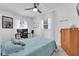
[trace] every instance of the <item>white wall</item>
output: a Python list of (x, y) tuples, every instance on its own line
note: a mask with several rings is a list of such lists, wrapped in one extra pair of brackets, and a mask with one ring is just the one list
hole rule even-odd
[[(33, 23), (34, 23), (35, 28), (34, 26), (35, 34), (34, 35), (39, 37), (43, 37), (51, 39), (53, 39), (54, 35), (53, 34), (54, 30), (53, 29), (54, 24), (53, 21), (54, 17), (53, 16), (53, 12), (49, 13), (48, 13), (41, 15), (40, 16), (35, 18)], [(47, 18), (50, 23), (49, 24), (50, 28), (48, 29), (43, 29), (42, 21), (45, 20), (47, 20)]]
[[(15, 20), (19, 18), (17, 17), (15, 17), (13, 13), (12, 15), (11, 13), (0, 10), (0, 40), (4, 40), (6, 43), (6, 40), (12, 39), (11, 38), (13, 34), (12, 35), (12, 31), (14, 31), (14, 29), (6, 29), (2, 29), (2, 16), (6, 16), (13, 17), (14, 21), (13, 19), (13, 23), (15, 23)], [(13, 24), (13, 26), (15, 29), (15, 24)]]
[(67, 4), (69, 3), (65, 4), (64, 5), (60, 7), (55, 9), (55, 39), (58, 45), (61, 45), (61, 40), (60, 29), (63, 28), (70, 28), (72, 24), (73, 26), (75, 23), (76, 27), (79, 27), (79, 20), (78, 15), (76, 9), (76, 4), (74, 3)]
[[(1, 40), (6, 42), (7, 41), (12, 39), (10, 38), (14, 38), (16, 31), (16, 30), (19, 26), (20, 19), (21, 20), (25, 20), (25, 22), (27, 22), (28, 27), (31, 31), (32, 27), (32, 18), (18, 15), (15, 14), (10, 12), (0, 10), (0, 42)], [(2, 29), (2, 16), (14, 17), (13, 18), (13, 29)]]

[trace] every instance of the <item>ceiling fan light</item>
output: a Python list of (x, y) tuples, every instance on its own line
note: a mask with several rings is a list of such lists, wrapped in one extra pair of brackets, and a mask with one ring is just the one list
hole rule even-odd
[(34, 8), (33, 11), (37, 11), (37, 8)]

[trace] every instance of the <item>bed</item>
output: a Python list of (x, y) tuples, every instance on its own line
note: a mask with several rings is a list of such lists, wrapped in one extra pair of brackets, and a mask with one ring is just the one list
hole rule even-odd
[[(13, 50), (11, 48), (13, 48), (13, 46), (12, 46), (13, 44), (12, 43), (8, 43), (9, 46), (12, 46), (12, 47), (9, 48), (8, 46), (5, 48), (10, 50), (7, 50), (8, 51), (6, 54), (5, 49), (3, 53), (4, 55), (7, 55), (7, 56), (48, 56), (51, 55), (54, 52), (56, 48), (57, 49), (57, 47), (55, 42), (55, 40), (47, 39), (46, 38), (28, 38), (28, 39), (23, 39), (22, 41), (23, 41), (26, 45), (24, 46), (15, 45)], [(19, 48), (15, 48), (15, 46)], [(7, 44), (6, 44), (7, 45)], [(15, 51), (16, 50), (16, 51)], [(4, 52), (5, 52), (5, 53)]]

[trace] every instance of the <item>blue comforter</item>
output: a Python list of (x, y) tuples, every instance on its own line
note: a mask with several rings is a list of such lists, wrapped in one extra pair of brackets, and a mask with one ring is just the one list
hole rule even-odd
[(13, 56), (48, 56), (49, 55), (57, 48), (56, 45), (55, 41), (50, 39), (42, 38), (30, 38), (32, 39), (27, 39), (23, 41), (26, 43), (26, 47), (25, 45), (24, 50), (20, 50), (22, 51), (15, 53), (9, 55)]
[[(55, 41), (50, 39), (42, 38), (31, 38), (27, 39), (21, 40), (27, 45), (23, 47), (24, 49), (18, 52), (10, 53), (9, 53), (6, 55), (13, 56), (46, 56), (51, 55), (51, 54), (57, 47)], [(19, 49), (18, 48), (18, 50), (19, 50)], [(12, 51), (12, 50), (11, 49), (11, 51)]]

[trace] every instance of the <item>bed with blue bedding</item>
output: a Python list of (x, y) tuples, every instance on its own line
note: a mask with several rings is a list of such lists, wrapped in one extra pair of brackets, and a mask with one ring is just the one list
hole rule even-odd
[(48, 56), (52, 54), (55, 50), (56, 49), (57, 49), (56, 43), (55, 40), (48, 39), (44, 38), (27, 38), (29, 39), (25, 39), (21, 40), (25, 43), (25, 46), (17, 45), (11, 44), (13, 43), (8, 43), (6, 44), (4, 50), (3, 48), (4, 52), (3, 50), (3, 55), (14, 56)]

